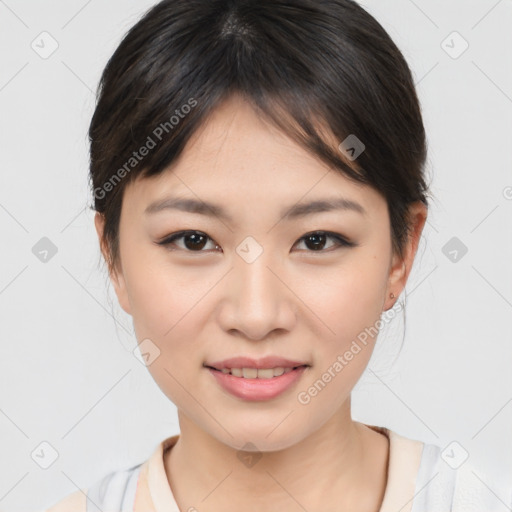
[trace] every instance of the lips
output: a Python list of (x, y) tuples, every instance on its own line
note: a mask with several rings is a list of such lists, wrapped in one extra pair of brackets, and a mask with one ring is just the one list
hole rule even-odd
[[(246, 401), (256, 401), (271, 400), (292, 389), (300, 380), (310, 365), (287, 359), (275, 357), (270, 357), (256, 360), (245, 358), (235, 358), (203, 365), (213, 377), (215, 382), (226, 392), (239, 399)], [(287, 367), (273, 367), (277, 364), (291, 365)], [(237, 368), (233, 365), (251, 365)]]

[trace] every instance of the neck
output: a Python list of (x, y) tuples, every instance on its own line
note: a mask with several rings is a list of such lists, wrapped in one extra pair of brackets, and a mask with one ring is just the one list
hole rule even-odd
[[(304, 508), (309, 511), (343, 509), (374, 512), (378, 510), (384, 494), (387, 476), (388, 442), (384, 436), (351, 419), (349, 400), (324, 426), (298, 443), (286, 449), (270, 452), (251, 454), (257, 459), (243, 458), (244, 464), (239, 457), (241, 452), (219, 441), (201, 429), (179, 410), (181, 435), (173, 448), (164, 454), (164, 464), (172, 491), (181, 510), (219, 511), (252, 510), (278, 511)], [(250, 458), (251, 452), (242, 452)]]

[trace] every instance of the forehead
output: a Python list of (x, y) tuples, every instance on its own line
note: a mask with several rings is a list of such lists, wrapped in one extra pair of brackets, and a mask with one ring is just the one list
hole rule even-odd
[(383, 207), (384, 199), (372, 188), (349, 179), (308, 151), (258, 114), (251, 105), (236, 95), (222, 103), (193, 135), (180, 156), (168, 169), (156, 176), (135, 180), (125, 192), (126, 199), (147, 205), (170, 195), (208, 200), (214, 198), (216, 203), (225, 203), (228, 210), (238, 203), (260, 207), (273, 204), (290, 205), (299, 202), (309, 202), (317, 198), (341, 197), (358, 202), (369, 212)]

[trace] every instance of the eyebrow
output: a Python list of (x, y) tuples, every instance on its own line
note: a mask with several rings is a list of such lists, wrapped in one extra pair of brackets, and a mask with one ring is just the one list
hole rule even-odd
[[(153, 202), (145, 209), (145, 214), (154, 214), (166, 210), (176, 210), (210, 216), (214, 216), (232, 223), (232, 217), (222, 206), (210, 202), (197, 200), (192, 198), (169, 197), (164, 199)], [(353, 211), (366, 217), (367, 212), (362, 205), (352, 200), (339, 197), (314, 200), (308, 203), (296, 204), (282, 210), (280, 214), (282, 218), (294, 219), (317, 213), (332, 211)]]

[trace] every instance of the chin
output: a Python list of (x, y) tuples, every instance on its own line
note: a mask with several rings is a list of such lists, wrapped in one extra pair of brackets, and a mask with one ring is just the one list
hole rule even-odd
[(209, 433), (222, 443), (237, 451), (257, 452), (275, 452), (287, 449), (293, 446), (308, 436), (309, 432), (292, 432), (283, 425), (277, 426), (281, 420), (273, 423), (272, 428), (264, 428), (255, 420), (251, 428), (234, 425), (225, 425), (225, 428), (232, 434), (231, 436), (222, 429)]

